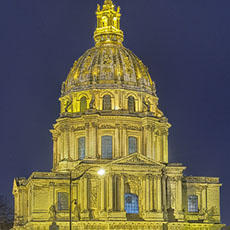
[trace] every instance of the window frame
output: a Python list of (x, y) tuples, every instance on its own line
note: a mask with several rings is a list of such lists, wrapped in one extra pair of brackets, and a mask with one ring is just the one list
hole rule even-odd
[[(58, 191), (57, 194), (57, 210), (61, 212), (65, 212), (69, 211), (69, 193), (65, 191)], [(59, 204), (60, 205), (59, 201), (60, 203), (59, 196), (61, 194), (67, 194), (67, 201), (64, 202), (67, 203), (67, 208), (60, 208)]]
[[(77, 137), (77, 152), (78, 160), (84, 160), (86, 155), (86, 137), (84, 136), (81, 136)], [(84, 158), (82, 159), (80, 158), (79, 147), (79, 140), (84, 138), (84, 145), (85, 143), (84, 150)]]
[[(129, 137), (128, 135), (128, 155), (131, 155), (138, 152), (138, 137), (130, 135)], [(136, 151), (135, 151), (131, 153), (130, 152), (130, 139), (132, 138), (136, 140)]]
[[(113, 110), (112, 109), (112, 99), (111, 95), (107, 94), (105, 94), (102, 98), (102, 110), (107, 111)], [(110, 101), (110, 105), (108, 110), (107, 106), (109, 106), (105, 103), (108, 103), (106, 101), (106, 97), (108, 99), (109, 97)]]
[[(114, 154), (113, 145), (113, 141), (114, 143), (113, 139), (113, 135), (105, 134), (103, 135), (101, 135), (101, 159), (113, 159), (113, 152)], [(103, 145), (104, 147), (103, 142), (103, 137), (110, 137), (111, 139), (111, 158), (105, 157), (103, 157)]]
[[(80, 111), (81, 113), (85, 113), (85, 112), (87, 109), (87, 97), (86, 96), (82, 96), (80, 99)], [(82, 102), (83, 102), (82, 99), (85, 99), (84, 104), (85, 102), (85, 107), (83, 112), (82, 107), (83, 109)]]
[[(187, 207), (188, 213), (192, 214), (199, 213), (199, 197), (196, 195), (188, 195), (187, 202), (188, 207), (187, 205)], [(189, 203), (193, 201), (189, 199), (195, 199), (196, 203), (195, 204)]]
[[(140, 212), (139, 202), (139, 198), (137, 194), (130, 193), (126, 193), (124, 194), (125, 204), (125, 210), (127, 214), (139, 214)], [(128, 206), (127, 208), (128, 204), (127, 199), (129, 197), (135, 197), (135, 202), (136, 203), (130, 204), (131, 207), (130, 208), (134, 210), (127, 210)], [(132, 199), (131, 198), (131, 203), (132, 203)], [(132, 207), (131, 205), (132, 205), (134, 206)]]
[[(127, 102), (127, 107), (129, 112), (132, 113), (136, 112), (136, 100), (134, 96), (129, 96)], [(134, 108), (130, 109), (130, 99), (134, 100), (132, 101), (133, 105), (133, 107)]]

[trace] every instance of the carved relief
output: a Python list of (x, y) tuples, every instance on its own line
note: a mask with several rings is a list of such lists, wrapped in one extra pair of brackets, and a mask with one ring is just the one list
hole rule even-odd
[(97, 186), (96, 182), (92, 182), (92, 184), (90, 192), (91, 193), (90, 196), (90, 200), (91, 208), (96, 209), (97, 207), (98, 201)]
[(116, 126), (106, 125), (102, 125), (98, 127), (101, 129), (114, 129), (115, 127)]

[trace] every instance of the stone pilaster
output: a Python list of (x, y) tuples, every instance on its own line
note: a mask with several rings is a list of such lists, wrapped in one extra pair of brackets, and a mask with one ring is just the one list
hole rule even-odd
[(124, 175), (121, 175), (120, 178), (120, 211), (123, 212), (125, 211), (125, 203), (124, 196), (125, 198), (124, 183)]
[(96, 123), (91, 123), (89, 126), (88, 133), (89, 131), (89, 139), (88, 143), (91, 143), (87, 145), (89, 150), (88, 154), (88, 158), (92, 158), (90, 159), (96, 158), (97, 142), (97, 127)]
[(105, 179), (103, 176), (101, 179), (101, 200), (100, 198), (101, 202), (101, 210), (102, 212), (105, 211)]
[(168, 132), (166, 131), (165, 130), (162, 137), (163, 139), (163, 162), (168, 163)]
[(120, 150), (119, 152), (120, 146), (120, 133), (119, 131), (120, 127), (117, 123), (115, 126), (115, 158), (119, 158), (120, 156)]
[(157, 212), (162, 212), (162, 200), (161, 185), (161, 176), (157, 176), (156, 178), (157, 184), (156, 182), (157, 188)]
[(85, 125), (85, 132), (86, 136), (85, 141), (85, 157), (86, 159), (89, 158), (89, 150), (90, 142), (89, 137), (90, 139), (89, 130), (89, 125), (87, 122)]

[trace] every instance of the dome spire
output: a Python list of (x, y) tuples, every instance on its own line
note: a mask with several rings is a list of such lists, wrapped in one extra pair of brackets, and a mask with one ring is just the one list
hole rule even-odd
[(98, 44), (111, 42), (122, 43), (124, 37), (123, 32), (120, 28), (120, 18), (121, 16), (120, 11), (120, 7), (117, 7), (117, 9), (115, 9), (115, 5), (113, 4), (112, 0), (105, 0), (101, 10), (101, 8), (99, 4), (98, 4), (96, 13), (97, 19), (97, 26), (96, 30), (94, 34), (94, 37), (96, 45)]

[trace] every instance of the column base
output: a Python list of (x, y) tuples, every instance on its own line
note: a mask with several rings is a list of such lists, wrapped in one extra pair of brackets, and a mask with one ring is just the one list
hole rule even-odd
[(84, 210), (84, 211), (80, 213), (80, 220), (90, 220), (90, 215), (88, 214), (90, 214), (88, 210)]
[(180, 221), (184, 221), (185, 217), (184, 213), (182, 211), (180, 212), (179, 212), (175, 214), (175, 218), (180, 222)]
[(125, 221), (127, 220), (126, 213), (127, 212), (122, 212), (116, 211), (118, 212), (112, 211), (108, 212), (104, 211), (101, 211), (99, 215), (100, 215), (100, 219), (103, 220), (116, 220), (114, 221), (118, 220)]
[(149, 211), (150, 212), (146, 212), (142, 214), (142, 218), (145, 220), (162, 221), (164, 220), (164, 217), (163, 212), (159, 212)]

